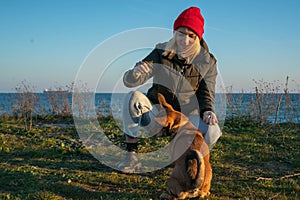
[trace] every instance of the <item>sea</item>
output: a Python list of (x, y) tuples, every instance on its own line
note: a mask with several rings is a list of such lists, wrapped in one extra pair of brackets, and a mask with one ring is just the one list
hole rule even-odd
[[(216, 112), (219, 119), (225, 120), (231, 117), (240, 117), (249, 116), (258, 119), (263, 119), (273, 123), (280, 123), (287, 122), (300, 123), (300, 94), (296, 93), (291, 93), (287, 94), (281, 93), (272, 94), (238, 93), (224, 93), (220, 94), (216, 94), (215, 100)], [(34, 114), (44, 115), (45, 114), (62, 114), (68, 112), (74, 115), (76, 114), (72, 111), (72, 101), (75, 97), (70, 93), (0, 93), (0, 115), (7, 114), (14, 116), (17, 115), (27, 106), (34, 108)], [(93, 99), (93, 106), (90, 107), (96, 110), (97, 113), (101, 115), (106, 116), (117, 113), (121, 116), (123, 101), (126, 94), (122, 93), (102, 93), (90, 94), (83, 95)], [(83, 97), (83, 102), (85, 101)]]

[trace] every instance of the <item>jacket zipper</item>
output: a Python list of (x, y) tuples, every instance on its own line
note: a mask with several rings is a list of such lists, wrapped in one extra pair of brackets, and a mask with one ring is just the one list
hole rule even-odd
[[(183, 66), (182, 64), (180, 72), (180, 77), (178, 82), (177, 85), (175, 92), (175, 95), (174, 93), (173, 99), (174, 101), (174, 97), (175, 96), (179, 95), (178, 94), (179, 88), (180, 85), (181, 87), (182, 82), (185, 77), (184, 77), (186, 69), (184, 64)], [(177, 99), (180, 105), (180, 101), (178, 97), (177, 98)]]

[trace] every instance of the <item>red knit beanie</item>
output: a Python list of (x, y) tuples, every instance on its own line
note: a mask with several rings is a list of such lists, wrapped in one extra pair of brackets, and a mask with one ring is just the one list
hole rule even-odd
[(186, 27), (194, 31), (198, 36), (201, 41), (202, 37), (202, 36), (204, 32), (204, 19), (201, 14), (200, 11), (200, 9), (196, 7), (190, 7), (182, 12), (175, 21), (174, 24), (174, 30), (178, 29), (180, 27)]

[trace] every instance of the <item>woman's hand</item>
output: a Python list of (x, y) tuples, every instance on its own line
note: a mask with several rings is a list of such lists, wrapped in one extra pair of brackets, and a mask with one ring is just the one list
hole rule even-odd
[(135, 67), (133, 69), (133, 73), (137, 79), (140, 75), (150, 72), (150, 68), (148, 63), (146, 62), (141, 61), (137, 63), (136, 63)]
[(203, 120), (206, 124), (210, 125), (214, 125), (218, 123), (218, 120), (214, 112), (210, 111), (205, 111), (203, 114)]

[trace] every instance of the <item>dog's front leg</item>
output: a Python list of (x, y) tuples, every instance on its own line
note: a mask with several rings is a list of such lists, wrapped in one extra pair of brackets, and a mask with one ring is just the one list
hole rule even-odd
[(204, 156), (205, 170), (205, 174), (203, 186), (201, 189), (201, 193), (200, 196), (202, 197), (206, 197), (210, 195), (211, 182), (212, 178), (212, 170), (211, 165), (209, 160), (209, 156), (208, 154), (205, 158)]

